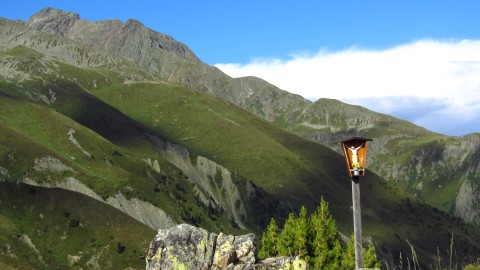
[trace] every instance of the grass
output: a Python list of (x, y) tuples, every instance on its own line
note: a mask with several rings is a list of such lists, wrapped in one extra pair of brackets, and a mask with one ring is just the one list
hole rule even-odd
[[(441, 252), (437, 246), (437, 252), (436, 256), (432, 256), (430, 264), (423, 264), (419, 261), (416, 250), (414, 246), (407, 238), (406, 241), (410, 249), (410, 252), (404, 254), (400, 253), (399, 256), (398, 267), (401, 269), (412, 269), (414, 270), (425, 269), (446, 270), (469, 269), (473, 270), (478, 268), (478, 262), (480, 258), (465, 257), (462, 253), (455, 249), (455, 235), (453, 232), (451, 235), (450, 244), (448, 249)], [(387, 265), (387, 269), (393, 268), (394, 269), (397, 267)]]
[(196, 156), (205, 156), (227, 167), (232, 171), (236, 169), (245, 177), (252, 180), (270, 192), (282, 185), (291, 187), (291, 179), (300, 174), (315, 177), (307, 172), (315, 167), (310, 163), (301, 161), (296, 154), (281, 143), (272, 138), (265, 130), (264, 126), (268, 124), (230, 104), (200, 93), (186, 91), (181, 88), (169, 85), (145, 84), (140, 84), (132, 86), (115, 86), (93, 92), (102, 99), (144, 125), (149, 126), (156, 131), (171, 140), (186, 146), (190, 151), (192, 159)]
[[(233, 230), (229, 227), (229, 221), (221, 217), (214, 224), (200, 207), (195, 198), (192, 185), (187, 182), (180, 171), (156, 153), (151, 145), (141, 136), (136, 136), (143, 139), (144, 148), (140, 147), (133, 152), (129, 151), (130, 143), (125, 148), (114, 144), (92, 131), (64, 116), (46, 107), (19, 100), (14, 100), (4, 97), (0, 101), (2, 105), (0, 111), (0, 126), (4, 131), (4, 139), (1, 146), (3, 159), (7, 162), (5, 166), (16, 181), (27, 173), (29, 177), (41, 181), (55, 181), (62, 180), (69, 176), (73, 176), (92, 189), (103, 198), (106, 199), (120, 191), (129, 198), (136, 197), (160, 207), (178, 221), (182, 220), (180, 213), (192, 212), (196, 215), (202, 217), (202, 225), (217, 230), (224, 227), (225, 231)], [(31, 169), (33, 159), (47, 155), (55, 157), (74, 169), (76, 173), (37, 172)], [(91, 153), (92, 157), (86, 156), (74, 145), (68, 140), (67, 132), (71, 127), (76, 131), (74, 136), (84, 149)], [(147, 157), (159, 161), (163, 170), (160, 174), (152, 171), (142, 159)], [(174, 183), (179, 183), (191, 192), (184, 194), (175, 189)], [(157, 180), (153, 181), (146, 176), (148, 170)], [(162, 185), (162, 192), (155, 192), (155, 188)], [(9, 161), (8, 155), (13, 155), (16, 161)], [(162, 182), (163, 177), (169, 181)], [(178, 201), (181, 196), (182, 200)]]
[[(49, 189), (21, 184), (7, 183), (1, 183), (0, 196), (2, 200), (2, 206), (0, 210), (0, 246), (8, 243), (11, 254), (15, 254), (16, 259), (8, 256), (0, 256), (0, 262), (14, 268), (18, 267), (22, 269), (47, 269), (86, 268), (89, 260), (95, 255), (100, 254), (97, 261), (101, 269), (122, 269), (130, 267), (134, 269), (144, 269), (144, 262), (142, 258), (156, 232), (114, 208), (83, 195), (60, 189)], [(123, 253), (117, 253), (117, 242), (123, 243), (126, 247)], [(38, 253), (23, 240), (24, 235), (28, 236)], [(72, 220), (78, 220), (78, 226), (70, 225)], [(71, 261), (72, 256), (78, 256), (79, 260), (75, 262)]]
[[(232, 166), (259, 186), (284, 200), (307, 202), (313, 202), (315, 194), (322, 194), (331, 202), (332, 212), (339, 221), (339, 227), (344, 231), (350, 231), (351, 214), (341, 209), (349, 208), (350, 202), (348, 177), (339, 173), (344, 167), (342, 158), (330, 150), (312, 143), (295, 135), (289, 134), (238, 109), (229, 110), (230, 104), (220, 101), (213, 103), (214, 98), (167, 85), (138, 85), (129, 89), (117, 87), (102, 90), (94, 93), (134, 119), (146, 125), (150, 124), (156, 130), (172, 140), (182, 143), (198, 155), (204, 155), (228, 167)], [(433, 226), (438, 226), (450, 230), (457, 226), (466, 227), (457, 219), (409, 197), (406, 193), (373, 175), (366, 178), (362, 184), (362, 204), (365, 208), (365, 231), (375, 239), (382, 242), (384, 246), (396, 246), (399, 251), (408, 250), (408, 246), (398, 244), (399, 239), (410, 239), (419, 250), (418, 255), (421, 261), (427, 261), (436, 246), (448, 246), (449, 235), (440, 232)], [(479, 248), (464, 235), (461, 241), (471, 253)], [(181, 140), (185, 133), (196, 139)], [(254, 163), (241, 159), (246, 154)], [(300, 191), (302, 186), (311, 188), (308, 192)], [(284, 183), (288, 185), (285, 190), (277, 187)], [(278, 167), (274, 167), (273, 162), (280, 162)], [(303, 197), (303, 201), (297, 197), (300, 193)], [(348, 196), (333, 196), (342, 193)], [(439, 240), (431, 245), (432, 239)], [(231, 113), (238, 110), (238, 116)], [(287, 163), (281, 163), (282, 156)], [(472, 233), (474, 229), (465, 229)], [(150, 105), (149, 100), (156, 101)], [(159, 117), (159, 121), (151, 120)], [(220, 134), (216, 130), (223, 130)], [(245, 134), (242, 129), (250, 134)], [(248, 174), (249, 169), (253, 174)]]
[[(246, 186), (249, 180), (255, 187), (255, 195), (247, 204), (252, 231), (265, 226), (272, 215), (281, 222), (289, 211), (303, 205), (313, 211), (322, 196), (330, 202), (330, 210), (338, 222), (339, 228), (348, 235), (352, 228), (350, 181), (344, 168), (343, 157), (328, 148), (283, 130), (223, 100), (178, 86), (159, 82), (123, 84), (123, 75), (107, 68), (85, 69), (57, 63), (45, 67), (56, 67), (55, 73), (64, 76), (46, 75), (44, 81), (31, 81), (23, 83), (1, 83), (0, 114), (1, 166), (7, 168), (17, 179), (27, 174), (40, 180), (51, 178), (62, 179), (67, 175), (36, 172), (31, 170), (33, 158), (45, 155), (54, 156), (77, 171), (76, 177), (105, 198), (120, 191), (128, 197), (136, 197), (161, 207), (178, 222), (187, 221), (210, 230), (239, 233), (221, 213), (216, 213), (201, 206), (193, 194), (193, 186), (180, 171), (159, 154), (145, 137), (145, 133), (151, 133), (187, 147), (193, 165), (197, 156), (204, 156), (229, 169), (237, 186)], [(446, 247), (450, 238), (449, 232), (454, 231), (467, 253), (479, 252), (479, 244), (470, 239), (479, 239), (478, 230), (437, 209), (417, 201), (401, 190), (368, 171), (367, 177), (361, 180), (364, 232), (380, 243), (378, 248), (397, 252), (410, 250), (403, 239), (409, 239), (418, 250), (419, 261), (427, 261), (435, 246)], [(48, 93), (49, 89), (56, 93), (57, 100), (50, 106), (39, 100), (32, 102), (31, 93)], [(68, 128), (76, 129), (75, 138), (94, 158), (85, 156), (67, 139)], [(142, 159), (159, 160), (162, 173), (154, 173)], [(126, 240), (118, 239), (109, 243), (110, 249), (116, 250), (119, 242), (123, 245)], [(87, 244), (72, 242), (66, 249)], [(17, 224), (23, 221), (9, 217), (10, 223)], [(348, 123), (338, 119), (340, 127), (348, 127)], [(52, 260), (64, 261), (64, 255)], [(23, 57), (20, 53), (9, 56)], [(57, 207), (52, 201), (51, 210)], [(389, 126), (386, 119), (383, 126)]]

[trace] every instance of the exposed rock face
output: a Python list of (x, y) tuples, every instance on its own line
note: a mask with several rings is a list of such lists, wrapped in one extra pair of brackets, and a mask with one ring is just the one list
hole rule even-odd
[[(178, 82), (195, 87), (199, 86), (196, 79), (185, 79), (194, 77), (198, 73), (212, 73), (213, 68), (203, 64), (193, 52), (184, 44), (175, 40), (170, 36), (153, 31), (137, 20), (131, 19), (124, 23), (118, 20), (90, 21), (81, 19), (78, 14), (50, 8), (45, 8), (32, 16), (24, 24), (30, 28), (54, 35), (58, 35), (90, 47), (107, 51), (111, 54), (135, 63), (164, 80), (171, 82)], [(192, 71), (182, 68), (188, 63), (194, 63)]]
[(74, 136), (74, 134), (76, 131), (72, 128), (71, 127), (67, 133), (69, 139), (82, 153), (91, 158), (93, 156), (83, 148), (78, 142)]
[(74, 172), (73, 168), (65, 164), (58, 159), (55, 158), (51, 156), (42, 156), (44, 157), (34, 159), (34, 164), (33, 169), (37, 171), (43, 171), (47, 170), (54, 171), (67, 171)]
[(62, 181), (62, 180), (54, 182), (56, 183), (41, 182), (37, 182), (25, 176), (21, 181), (26, 184), (51, 188), (60, 188), (80, 193), (91, 197), (97, 200), (108, 204), (116, 208), (139, 221), (153, 229), (168, 228), (175, 224), (171, 218), (161, 209), (148, 202), (135, 198), (128, 199), (121, 193), (117, 193), (114, 197), (110, 197), (105, 200), (91, 189), (73, 177), (68, 177)]
[(49, 8), (45, 8), (30, 18), (26, 23), (28, 25), (33, 28), (47, 33), (64, 35), (76, 21), (80, 19), (79, 15), (75, 13), (65, 12), (60, 10)]
[(151, 244), (146, 259), (146, 270), (191, 269), (203, 270), (212, 269), (230, 269), (234, 270), (261, 269), (286, 269), (307, 269), (306, 262), (298, 258), (286, 257), (265, 259), (261, 261), (256, 261), (256, 240), (253, 234), (238, 236), (210, 233), (200, 228), (185, 224), (181, 224), (169, 229), (160, 229)]
[(175, 224), (169, 216), (161, 209), (155, 206), (148, 202), (143, 201), (137, 198), (128, 199), (121, 193), (117, 193), (114, 197), (110, 197), (105, 201), (109, 204), (141, 222), (149, 227), (154, 229), (163, 228), (167, 228)]
[(254, 191), (248, 189), (244, 192), (246, 195), (243, 199), (239, 188), (233, 181), (231, 172), (224, 167), (204, 157), (198, 156), (196, 160), (196, 164), (192, 164), (189, 152), (184, 146), (165, 141), (157, 136), (147, 134), (148, 138), (156, 147), (159, 152), (170, 162), (180, 169), (188, 177), (190, 181), (196, 185), (197, 195), (200, 200), (204, 203), (206, 207), (221, 207), (232, 220), (241, 228), (247, 228), (247, 212), (244, 200), (254, 196)]
[(454, 214), (459, 217), (465, 220), (469, 221), (473, 221), (477, 224), (480, 224), (480, 210), (476, 206), (480, 200), (480, 193), (478, 193), (479, 187), (474, 185), (473, 186), (468, 182), (464, 182), (461, 187), (456, 198)]

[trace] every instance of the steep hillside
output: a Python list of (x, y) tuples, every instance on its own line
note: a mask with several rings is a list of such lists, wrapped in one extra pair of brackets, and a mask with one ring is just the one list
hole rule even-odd
[[(177, 221), (184, 220), (208, 227), (231, 230), (229, 217), (234, 216), (233, 209), (228, 216), (216, 208), (220, 199), (210, 201), (207, 191), (191, 185), (183, 171), (173, 165), (155, 149), (148, 136), (154, 137), (159, 141), (167, 142), (160, 135), (137, 123), (115, 109), (100, 101), (82, 88), (81, 84), (71, 83), (72, 77), (44, 85), (43, 81), (30, 81), (25, 84), (0, 84), (0, 88), (4, 94), (0, 97), (1, 109), (0, 119), (7, 135), (2, 155), (14, 157), (3, 168), (11, 180), (46, 186), (61, 186), (90, 195), (119, 208), (153, 228), (173, 226), (172, 218)], [(12, 55), (24, 50), (29, 59), (31, 51), (24, 48), (16, 48), (6, 56), (12, 61)], [(68, 77), (73, 67), (64, 64), (62, 75)], [(61, 69), (61, 63), (46, 61), (44, 67), (55, 66)], [(205, 194), (202, 198), (207, 205), (197, 205), (198, 197), (197, 193)], [(36, 161), (47, 164), (45, 169), (35, 167)], [(78, 68), (75, 73), (81, 81), (82, 71)], [(169, 152), (175, 157), (181, 157), (182, 152)], [(204, 210), (212, 203), (211, 214)], [(211, 176), (207, 174), (200, 179), (205, 181)], [(156, 220), (163, 215), (167, 221)], [(21, 149), (22, 153), (19, 157), (15, 153)], [(131, 201), (131, 197), (140, 199), (140, 201)], [(58, 163), (60, 174), (56, 175), (57, 167)], [(22, 62), (28, 61), (24, 57), (20, 57)], [(84, 75), (88, 77), (91, 71), (87, 71)], [(163, 210), (169, 213), (166, 218)], [(35, 104), (28, 101), (40, 102)], [(161, 210), (154, 206), (161, 206)], [(212, 221), (214, 217), (219, 220)], [(45, 74), (44, 79), (49, 77)]]
[(374, 139), (369, 150), (370, 154), (369, 168), (386, 179), (396, 184), (418, 198), (426, 202), (458, 216), (469, 222), (480, 224), (480, 210), (477, 206), (480, 199), (479, 195), (480, 167), (479, 163), (480, 143), (480, 134), (471, 134), (460, 137), (451, 137), (431, 132), (407, 122), (385, 115), (379, 114), (357, 106), (350, 106), (334, 100), (321, 99), (308, 108), (299, 119), (290, 123), (287, 128), (303, 136), (328, 146), (338, 151), (338, 145), (334, 140), (346, 135), (363, 136)]
[(155, 235), (155, 231), (112, 207), (97, 201), (87, 196), (62, 189), (50, 189), (20, 184), (0, 182), (0, 268), (5, 269), (125, 269), (144, 269), (144, 258), (150, 239)]
[[(344, 234), (348, 235), (352, 230), (350, 183), (344, 168), (343, 157), (331, 149), (286, 131), (235, 105), (242, 102), (242, 106), (284, 127), (300, 132), (328, 129), (315, 112), (329, 106), (318, 102), (312, 104), (255, 78), (231, 79), (224, 75), (219, 80), (191, 69), (196, 75), (183, 74), (185, 66), (205, 66), (185, 49), (184, 55), (176, 51), (180, 46), (167, 37), (147, 29), (137, 22), (89, 22), (80, 20), (78, 15), (47, 9), (33, 16), (27, 23), (0, 20), (0, 37), (2, 48), (0, 55), (0, 180), (8, 182), (22, 182), (43, 187), (58, 187), (85, 194), (99, 202), (113, 206), (151, 228), (166, 227), (174, 223), (187, 222), (215, 231), (238, 232), (242, 229), (258, 232), (272, 216), (282, 220), (288, 211), (297, 210), (302, 204), (312, 211), (323, 195), (331, 204), (331, 210)], [(423, 262), (428, 263), (439, 247), (442, 253), (448, 249), (452, 232), (455, 236), (455, 249), (464, 256), (476, 256), (480, 250), (478, 242), (479, 232), (459, 219), (414, 199), (370, 171), (362, 183), (362, 200), (365, 234), (375, 240), (383, 254), (395, 261), (400, 251), (409, 251), (406, 239), (414, 244)], [(140, 33), (142, 38), (149, 37), (158, 49), (159, 62), (154, 65), (161, 70), (164, 65), (169, 76), (149, 69), (133, 60), (127, 61), (109, 53), (109, 47), (75, 36), (96, 29), (110, 29), (105, 24), (112, 24), (112, 35), (104, 33), (106, 44), (117, 45)], [(214, 92), (213, 88), (201, 87), (189, 88), (172, 82), (184, 84), (205, 77), (217, 85), (216, 92), (221, 98), (229, 97), (235, 104), (202, 92)], [(416, 129), (417, 137), (431, 134), (412, 125), (383, 116), (384, 127)], [(328, 117), (328, 125), (341, 128), (335, 132), (339, 137), (344, 127), (352, 127), (351, 120), (339, 112), (339, 117)], [(124, 50), (148, 51), (135, 41)], [(383, 131), (376, 121), (364, 120), (358, 124), (373, 125), (372, 129)], [(333, 102), (333, 107), (325, 112), (335, 116), (336, 107), (347, 106)], [(121, 33), (122, 41), (116, 41), (115, 33)], [(237, 87), (243, 88), (245, 92), (233, 91)], [(134, 32), (122, 32), (131, 26)]]
[(432, 133), (403, 121), (354, 106), (331, 100), (322, 100), (312, 103), (297, 95), (290, 94), (260, 79), (252, 77), (232, 79), (218, 70), (203, 63), (183, 44), (166, 35), (155, 32), (133, 19), (123, 23), (117, 20), (93, 22), (80, 19), (78, 14), (51, 9), (44, 9), (30, 18), (25, 24), (31, 28), (62, 36), (88, 46), (106, 51), (112, 55), (126, 59), (140, 66), (159, 79), (209, 93), (231, 102), (279, 126), (337, 150), (336, 139), (351, 135), (367, 136), (374, 139), (370, 153), (372, 170), (386, 179), (395, 183), (419, 198), (444, 210), (451, 212), (469, 222), (480, 223), (480, 211), (476, 206), (480, 199), (476, 194), (480, 194), (479, 177), (478, 154), (480, 150), (478, 133), (460, 137), (450, 137)]

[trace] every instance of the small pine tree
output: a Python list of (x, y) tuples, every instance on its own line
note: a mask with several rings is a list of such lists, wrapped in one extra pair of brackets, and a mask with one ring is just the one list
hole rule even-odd
[(308, 229), (308, 233), (309, 239), (308, 244), (308, 248), (310, 256), (310, 263), (313, 269), (338, 269), (340, 262), (342, 253), (342, 249), (340, 240), (335, 222), (328, 209), (328, 204), (322, 197), (320, 204), (315, 212), (311, 216)]
[(263, 233), (261, 241), (261, 247), (258, 253), (259, 258), (263, 258), (274, 257), (278, 255), (277, 245), (278, 239), (278, 233), (279, 229), (274, 218), (271, 218), (269, 225), (267, 226), (267, 230)]
[(295, 219), (295, 229), (294, 234), (295, 232), (295, 238), (293, 244), (294, 255), (304, 257), (308, 255), (307, 252), (307, 236), (308, 226), (307, 213), (306, 208), (302, 206), (299, 215), (297, 219)]
[(290, 213), (286, 221), (285, 222), (284, 227), (279, 236), (278, 241), (278, 255), (281, 256), (294, 256), (294, 248), (293, 250), (296, 234), (295, 217), (293, 213)]
[[(307, 212), (304, 206), (301, 209), (297, 219), (293, 213), (290, 213), (280, 233), (277, 225), (273, 217), (263, 235), (261, 241), (262, 245), (258, 254), (260, 258), (265, 258), (275, 256), (295, 256), (299, 255), (307, 261), (312, 269), (343, 269), (347, 270), (355, 268), (355, 243), (353, 233), (346, 249), (342, 249), (340, 238), (337, 229), (335, 221), (329, 211), (328, 204), (322, 197), (319, 205), (316, 211), (307, 220)], [(370, 244), (364, 254), (364, 266), (367, 268), (380, 268), (381, 262), (377, 260), (373, 244)]]
[(346, 270), (355, 269), (355, 246), (354, 234), (352, 234), (350, 239), (342, 255), (341, 260), (341, 269)]
[(368, 248), (364, 253), (363, 257), (364, 261), (364, 267), (367, 268), (380, 268), (381, 266), (381, 261), (378, 261), (376, 256), (375, 249), (374, 245), (371, 242), (368, 246)]

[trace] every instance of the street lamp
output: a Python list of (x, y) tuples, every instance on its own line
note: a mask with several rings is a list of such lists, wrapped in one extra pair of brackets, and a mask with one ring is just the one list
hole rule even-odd
[(360, 198), (360, 189), (359, 184), (360, 176), (365, 176), (366, 161), (367, 141), (372, 141), (371, 139), (356, 137), (353, 137), (340, 141), (345, 158), (348, 172), (352, 181), (352, 195), (353, 207), (354, 229), (355, 253), (355, 265), (357, 270), (363, 268), (362, 235), (361, 215)]

